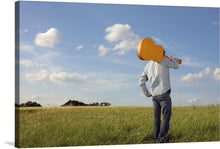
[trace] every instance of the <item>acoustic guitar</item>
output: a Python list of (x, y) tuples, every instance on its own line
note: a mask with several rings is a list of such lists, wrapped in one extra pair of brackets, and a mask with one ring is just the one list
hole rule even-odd
[(150, 38), (144, 38), (140, 40), (137, 48), (137, 56), (142, 60), (146, 60), (146, 61), (150, 60), (154, 60), (158, 62), (160, 62), (162, 60), (163, 56), (164, 49), (163, 48), (161, 45), (156, 45), (152, 39)]

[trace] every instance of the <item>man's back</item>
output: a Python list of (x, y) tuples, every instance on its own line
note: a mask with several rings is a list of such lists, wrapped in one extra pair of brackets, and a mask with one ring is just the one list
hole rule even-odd
[(151, 90), (152, 96), (155, 96), (160, 95), (165, 93), (169, 90), (171, 89), (170, 82), (169, 72), (169, 68), (175, 68), (175, 69), (179, 67), (179, 64), (174, 60), (170, 60), (165, 57), (163, 57), (163, 58), (159, 63), (157, 62), (152, 61), (147, 64), (141, 76), (139, 83), (143, 90), (145, 95), (148, 96), (149, 93), (146, 87), (145, 81), (149, 81)]

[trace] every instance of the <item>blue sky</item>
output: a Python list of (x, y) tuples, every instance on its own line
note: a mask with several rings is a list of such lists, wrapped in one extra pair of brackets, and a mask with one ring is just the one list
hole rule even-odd
[(145, 66), (149, 62), (138, 59), (136, 52), (137, 43), (141, 38), (150, 37), (158, 44), (162, 45), (168, 54), (174, 57), (182, 58), (183, 62), (179, 69), (170, 71), (172, 92), (171, 97), (174, 106), (202, 105), (219, 104), (219, 81), (220, 77), (219, 60), (219, 8), (179, 7), (135, 5), (93, 4), (42, 2), (26, 2), (22, 1), (20, 6), (20, 102), (25, 102), (29, 100), (40, 102), (44, 106), (58, 106), (69, 100), (79, 100), (87, 103), (96, 102), (109, 102), (114, 105), (152, 106), (151, 98), (144, 97), (138, 84), (140, 76)]

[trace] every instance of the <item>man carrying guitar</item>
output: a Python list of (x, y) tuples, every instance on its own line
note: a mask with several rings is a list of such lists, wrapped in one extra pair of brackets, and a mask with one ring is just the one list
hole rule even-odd
[[(170, 81), (169, 68), (172, 68), (177, 69), (182, 62), (183, 61), (177, 58), (172, 59), (171, 55), (170, 57), (165, 55), (165, 51), (163, 49), (163, 56), (162, 60), (158, 62), (154, 60), (151, 60), (146, 66), (140, 78), (139, 83), (140, 86), (145, 96), (150, 97), (152, 96), (153, 107), (154, 111), (154, 139), (155, 143), (164, 143), (169, 129), (169, 123), (171, 115), (171, 108), (172, 104), (170, 96), (171, 90)], [(150, 91), (152, 92), (149, 92), (145, 84), (148, 80), (150, 84)], [(163, 122), (161, 127), (160, 128), (161, 120), (161, 110), (162, 108), (163, 118)]]

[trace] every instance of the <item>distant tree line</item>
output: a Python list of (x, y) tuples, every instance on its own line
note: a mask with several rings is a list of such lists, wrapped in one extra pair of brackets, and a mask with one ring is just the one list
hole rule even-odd
[(27, 101), (26, 103), (22, 103), (22, 104), (15, 103), (15, 107), (42, 107), (41, 104), (37, 103), (38, 102)]
[[(108, 102), (100, 102), (102, 103), (95, 102), (87, 104), (76, 100), (70, 100), (67, 102), (60, 106), (109, 106), (112, 104)], [(36, 102), (28, 101), (25, 103), (20, 103), (22, 104), (15, 103), (15, 107), (42, 107), (42, 105)]]
[(109, 106), (112, 104), (108, 102), (100, 102), (102, 103), (94, 102), (95, 103), (86, 104), (82, 102), (75, 100), (69, 100), (69, 101), (62, 105), (60, 106)]

